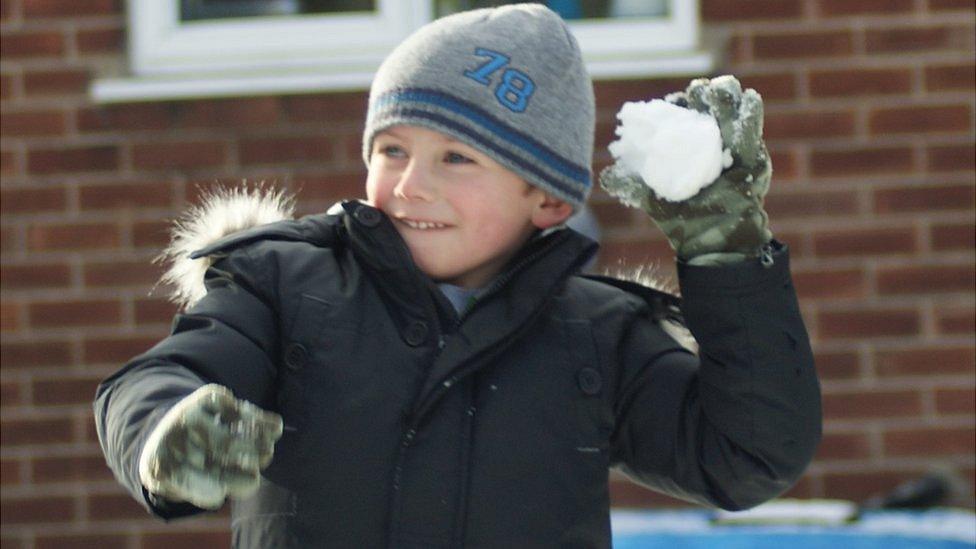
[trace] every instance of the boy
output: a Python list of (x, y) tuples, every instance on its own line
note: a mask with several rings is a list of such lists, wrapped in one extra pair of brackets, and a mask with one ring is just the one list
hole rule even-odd
[[(738, 192), (731, 221), (715, 214), (695, 217), (697, 199), (654, 210), (652, 197), (641, 196), (678, 249), (684, 313), (702, 349), (698, 358), (664, 331), (675, 311), (673, 298), (633, 283), (576, 276), (596, 244), (562, 226), (590, 191), (594, 101), (577, 44), (559, 17), (537, 4), (460, 13), (431, 23), (406, 40), (383, 64), (372, 86), (364, 139), (368, 202), (348, 201), (324, 214), (252, 228), (213, 242), (193, 255), (214, 262), (206, 274), (206, 293), (174, 321), (172, 334), (100, 385), (95, 405), (99, 438), (114, 474), (152, 513), (167, 519), (217, 508), (231, 495), (235, 547), (607, 547), (610, 543), (608, 469), (614, 466), (644, 485), (688, 500), (733, 509), (755, 505), (784, 491), (797, 479), (813, 454), (820, 432), (819, 394), (807, 338), (790, 285), (786, 248), (770, 239), (759, 203), (770, 173), (763, 151), (738, 161), (702, 198)], [(699, 82), (681, 101), (697, 109), (708, 85)], [(743, 183), (746, 173), (759, 180), (752, 188)], [(695, 266), (701, 256), (712, 266)]]

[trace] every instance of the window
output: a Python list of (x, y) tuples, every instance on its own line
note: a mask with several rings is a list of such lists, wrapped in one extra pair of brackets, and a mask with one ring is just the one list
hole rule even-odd
[[(96, 80), (92, 92), (95, 100), (105, 102), (235, 95), (246, 95), (368, 88), (372, 75), (386, 54), (411, 32), (431, 19), (461, 10), (515, 2), (491, 0), (128, 0), (130, 77)], [(563, 16), (578, 38), (591, 74), (598, 79), (676, 74), (697, 75), (711, 70), (711, 55), (698, 50), (698, 0), (550, 0), (545, 3)]]

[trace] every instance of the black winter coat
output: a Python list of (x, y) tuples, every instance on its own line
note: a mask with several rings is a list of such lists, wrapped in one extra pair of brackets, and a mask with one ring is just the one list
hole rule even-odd
[(155, 514), (168, 519), (201, 511), (192, 506), (158, 501), (141, 488), (136, 465), (145, 438), (172, 404), (208, 381), (228, 386), (239, 396), (283, 415), (286, 429), (256, 496), (233, 504), (233, 541), (238, 547), (477, 548), (606, 547), (610, 546), (608, 470), (614, 466), (647, 487), (685, 499), (728, 509), (748, 508), (783, 492), (798, 478), (813, 455), (820, 436), (819, 390), (807, 337), (790, 279), (786, 246), (778, 245), (771, 268), (756, 262), (718, 268), (679, 265), (683, 314), (701, 349), (696, 357), (661, 329), (664, 317), (674, 314), (673, 298), (635, 284), (576, 275), (596, 245), (567, 228), (532, 241), (461, 320), (434, 284), (417, 270), (395, 228), (381, 212), (358, 202), (346, 202), (341, 213), (275, 223), (234, 235), (199, 253), (221, 257), (207, 272), (208, 295), (175, 319), (171, 335), (101, 384), (95, 404), (98, 433), (108, 462), (120, 481)]

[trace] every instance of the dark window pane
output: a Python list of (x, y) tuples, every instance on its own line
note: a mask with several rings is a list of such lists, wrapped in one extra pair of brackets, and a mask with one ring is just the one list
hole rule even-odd
[[(666, 17), (669, 13), (670, 0), (548, 0), (535, 3), (545, 4), (558, 13), (565, 19), (595, 19), (629, 17)], [(435, 15), (439, 17), (460, 11), (478, 8), (520, 3), (520, 0), (435, 0)]]
[(376, 0), (180, 0), (180, 20), (185, 21), (192, 21), (232, 18), (278, 16), (312, 14), (323, 14), (364, 11), (374, 11), (376, 7)]

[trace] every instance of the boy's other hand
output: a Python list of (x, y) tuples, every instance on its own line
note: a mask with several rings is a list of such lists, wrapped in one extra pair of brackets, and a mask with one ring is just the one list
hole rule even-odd
[(636, 175), (630, 174), (616, 164), (605, 169), (600, 175), (601, 183), (606, 190), (628, 204), (643, 207), (665, 233), (680, 259), (702, 265), (731, 263), (760, 256), (763, 247), (772, 239), (767, 215), (763, 208), (763, 199), (769, 189), (772, 167), (762, 136), (763, 104), (760, 95), (753, 89), (742, 90), (740, 83), (731, 75), (710, 79), (694, 79), (684, 92), (671, 93), (664, 99), (673, 104), (707, 114), (715, 118), (721, 134), (723, 148), (730, 151), (733, 162), (714, 181), (690, 198), (677, 202), (668, 201), (658, 196)]
[(216, 384), (201, 387), (180, 401), (167, 413), (149, 436), (140, 456), (139, 467), (140, 481), (150, 493), (170, 501), (187, 502), (204, 509), (218, 509), (228, 496), (238, 498), (252, 494), (258, 486), (260, 470), (270, 465), (275, 443), (282, 434), (283, 422), (278, 414), (264, 410), (251, 403), (235, 398), (229, 388)]

